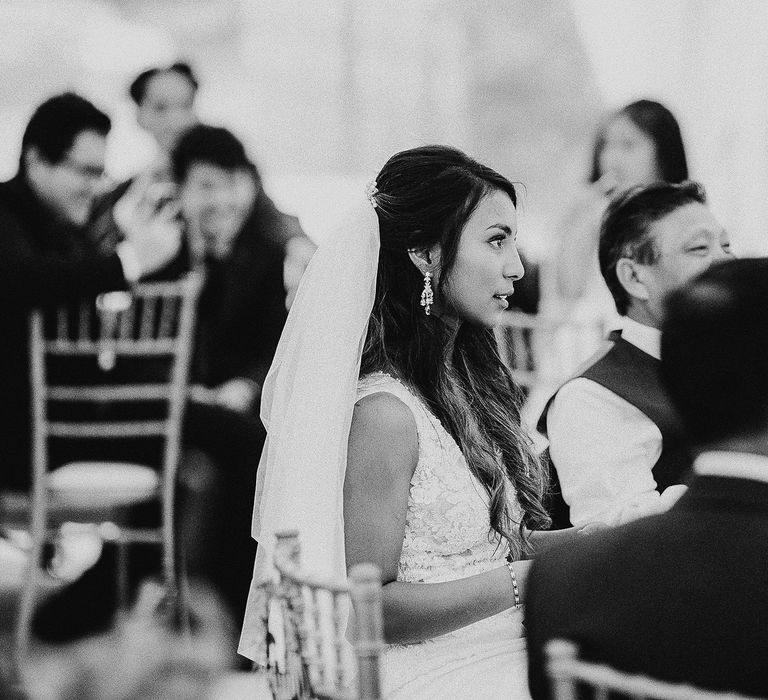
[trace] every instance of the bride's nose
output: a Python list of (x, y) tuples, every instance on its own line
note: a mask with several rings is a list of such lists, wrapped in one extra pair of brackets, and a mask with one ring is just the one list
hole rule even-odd
[(517, 248), (514, 245), (510, 247), (510, 251), (505, 261), (503, 272), (505, 278), (514, 281), (518, 280), (524, 276), (524, 268)]

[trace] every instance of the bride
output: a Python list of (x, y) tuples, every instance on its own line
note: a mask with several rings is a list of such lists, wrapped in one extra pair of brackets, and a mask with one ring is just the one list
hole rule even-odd
[[(382, 664), (386, 698), (528, 697), (522, 615), (528, 569), (537, 529), (549, 525), (542, 501), (546, 475), (520, 422), (521, 395), (498, 354), (493, 332), (523, 271), (515, 243), (517, 224), (515, 187), (505, 178), (453, 148), (430, 145), (396, 154), (387, 163), (328, 244), (317, 250), (300, 289), (263, 391), (262, 414), (269, 435), (258, 471), (254, 532), (259, 544), (254, 581), (269, 572), (273, 533), (281, 528), (300, 529), (303, 566), (324, 575), (342, 575), (357, 562), (373, 562), (382, 568), (386, 648)], [(254, 587), (241, 639), (241, 653), (254, 658), (259, 640)]]

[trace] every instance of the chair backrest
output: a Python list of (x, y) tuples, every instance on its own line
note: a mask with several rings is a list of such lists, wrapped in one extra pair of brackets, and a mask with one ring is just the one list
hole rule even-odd
[(579, 659), (578, 646), (569, 640), (554, 639), (548, 642), (545, 649), (547, 664), (547, 673), (552, 689), (552, 697), (556, 700), (576, 700), (583, 697), (606, 699), (611, 696), (625, 698), (668, 700), (759, 700), (733, 692), (723, 692), (707, 690), (687, 684), (666, 682), (647, 676), (620, 671), (608, 665)]
[(556, 389), (580, 364), (594, 353), (604, 338), (606, 330), (606, 320), (598, 317), (576, 318), (560, 314), (543, 313), (529, 314), (518, 311), (507, 311), (503, 315), (498, 331), (500, 353), (519, 385), (529, 392), (539, 390), (545, 392)]
[[(278, 603), (282, 627), (281, 631), (283, 651), (270, 650), (270, 679), (275, 697), (364, 699), (375, 700), (381, 697), (379, 658), (384, 647), (382, 612), (381, 576), (379, 568), (371, 564), (360, 564), (351, 569), (348, 583), (335, 583), (316, 579), (301, 570), (299, 541), (297, 532), (278, 533), (274, 561), (279, 577), (273, 599)], [(353, 625), (351, 645), (346, 636), (347, 621)], [(350, 615), (350, 601), (355, 613)]]
[(172, 506), (191, 356), (196, 303), (202, 281), (200, 273), (192, 273), (177, 281), (138, 284), (129, 292), (110, 292), (92, 300), (45, 310), (34, 310), (30, 316), (30, 357), (32, 413), (33, 513), (45, 507), (47, 472), (51, 466), (49, 439), (105, 445), (145, 438), (157, 438), (160, 445), (159, 464), (162, 468), (163, 522), (171, 538)]

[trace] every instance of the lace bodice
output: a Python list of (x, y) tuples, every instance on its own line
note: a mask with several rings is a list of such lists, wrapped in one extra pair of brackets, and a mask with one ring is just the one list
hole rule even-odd
[[(409, 407), (415, 419), (419, 444), (419, 459), (410, 483), (404, 539), (397, 579), (406, 582), (440, 582), (470, 576), (499, 566), (506, 556), (507, 548), (499, 545), (499, 538), (489, 527), (488, 499), (485, 490), (471, 472), (459, 447), (441, 423), (403, 383), (384, 373), (374, 373), (361, 378), (358, 390), (358, 399), (379, 392), (391, 393)], [(520, 510), (516, 500), (512, 509), (517, 520)]]

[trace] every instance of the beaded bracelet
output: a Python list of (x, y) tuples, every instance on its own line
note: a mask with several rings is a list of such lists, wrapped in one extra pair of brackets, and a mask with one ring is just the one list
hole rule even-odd
[(510, 576), (513, 588), (514, 602), (513, 609), (518, 609), (522, 607), (520, 595), (515, 572), (512, 565), (514, 563), (511, 561), (507, 561), (506, 565), (509, 571)]

